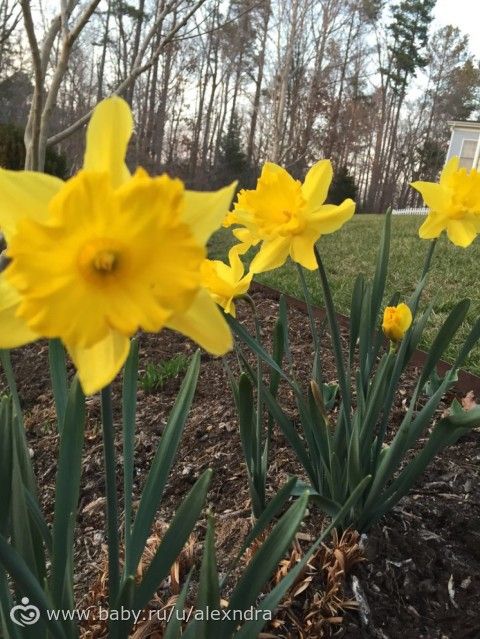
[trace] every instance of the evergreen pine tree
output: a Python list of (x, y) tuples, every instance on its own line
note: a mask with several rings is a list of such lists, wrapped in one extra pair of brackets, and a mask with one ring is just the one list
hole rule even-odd
[(329, 203), (337, 205), (341, 204), (345, 199), (350, 198), (354, 200), (356, 199), (357, 189), (354, 178), (348, 171), (347, 166), (342, 166), (334, 175), (329, 191), (327, 201)]
[[(12, 170), (23, 170), (25, 159), (25, 148), (23, 131), (18, 127), (12, 124), (0, 124), (0, 167)], [(65, 179), (67, 176), (67, 165), (65, 156), (56, 152), (52, 148), (47, 148), (46, 152), (45, 169), (46, 173)]]
[(228, 180), (238, 179), (241, 182), (246, 173), (248, 165), (247, 157), (242, 148), (240, 121), (236, 112), (233, 112), (228, 129), (221, 142), (219, 157), (219, 173)]

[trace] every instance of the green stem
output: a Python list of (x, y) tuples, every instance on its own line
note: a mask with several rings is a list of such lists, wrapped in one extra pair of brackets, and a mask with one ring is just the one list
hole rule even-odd
[(313, 312), (312, 301), (303, 270), (303, 268), (298, 262), (296, 264), (302, 288), (305, 302), (307, 309), (313, 342), (315, 355), (315, 371), (317, 384), (321, 387), (323, 379), (320, 357), (320, 343), (318, 331)]
[(349, 429), (351, 431), (351, 417), (350, 413), (351, 405), (351, 395), (349, 381), (347, 378), (344, 359), (341, 345), (339, 328), (329, 284), (322, 260), (316, 245), (314, 251), (318, 266), (324, 296), (325, 308), (330, 329), (332, 342), (338, 375), (338, 379), (344, 406), (344, 416)]
[[(19, 438), (19, 444), (26, 453), (28, 449), (24, 424), (24, 419), (14, 373), (11, 362), (10, 350), (0, 349), (0, 359), (8, 385), (13, 406), (13, 413), (17, 419), (18, 425), (16, 432)], [(35, 477), (31, 463), (22, 463), (22, 470), (25, 474), (24, 476), (25, 482), (31, 494), (36, 497), (37, 493), (37, 486)], [(22, 459), (30, 461), (28, 455)]]
[(19, 396), (11, 362), (10, 351), (1, 349), (0, 352), (0, 360), (2, 364), (9, 389), (12, 398), (15, 411), (19, 421), (23, 426), (23, 414), (21, 408)]
[(120, 575), (119, 570), (119, 539), (118, 510), (116, 480), (116, 467), (113, 417), (111, 393), (111, 386), (107, 385), (101, 392), (101, 410), (103, 430), (103, 437), (105, 472), (105, 480), (107, 507), (107, 516), (109, 567), (109, 601), (110, 609), (115, 603), (118, 596)]
[(68, 384), (66, 358), (65, 350), (62, 342), (58, 339), (51, 339), (49, 342), (49, 363), (52, 386), (57, 416), (57, 424), (58, 432), (61, 434), (64, 423), (68, 394)]
[[(379, 430), (376, 452), (373, 458), (378, 460), (382, 445), (385, 438), (387, 425), (397, 386), (404, 367), (403, 365), (408, 345), (408, 341), (404, 338), (398, 350), (397, 360), (390, 381), (389, 386), (386, 392), (382, 421)], [(421, 294), (425, 285), (425, 279), (430, 269), (435, 248), (437, 244), (437, 239), (433, 239), (430, 243), (426, 256), (423, 269), (422, 274), (413, 297), (412, 310), (413, 317), (415, 318), (417, 312)], [(390, 348), (393, 347), (391, 342)]]
[[(257, 398), (256, 421), (256, 441), (255, 460), (256, 476), (254, 480), (255, 487), (262, 502), (261, 505), (262, 511), (265, 507), (265, 487), (262, 475), (262, 415), (263, 411), (261, 395), (261, 388), (263, 372), (262, 367), (262, 362), (260, 357), (257, 353)], [(250, 295), (245, 295), (244, 298), (251, 307), (254, 319), (255, 327), (255, 334), (257, 343), (261, 346), (261, 334), (260, 325), (255, 303), (253, 299)], [(254, 513), (257, 519), (262, 513)]]
[(426, 283), (426, 278), (428, 274), (430, 269), (433, 256), (437, 243), (437, 237), (430, 242), (430, 244), (425, 259), (422, 274), (416, 291), (414, 297), (412, 311), (414, 318), (418, 309), (420, 298)]
[(391, 340), (390, 341), (389, 350), (389, 354), (394, 355), (396, 354), (397, 350), (397, 344), (395, 341)]
[(424, 264), (422, 275), (422, 279), (427, 275), (430, 269), (433, 256), (438, 240), (438, 238), (434, 238), (430, 243), (429, 250), (428, 250)]
[(8, 578), (2, 564), (0, 567), (0, 608), (4, 618), (5, 635), (13, 639), (22, 639), (19, 629), (10, 621), (9, 614), (14, 604), (12, 600), (8, 582)]
[(129, 355), (124, 370), (122, 395), (123, 439), (124, 480), (123, 485), (124, 511), (125, 568), (124, 578), (135, 573), (135, 566), (131, 566), (131, 535), (133, 507), (132, 508), (134, 473), (136, 410), (138, 375), (139, 338), (137, 337), (131, 340)]

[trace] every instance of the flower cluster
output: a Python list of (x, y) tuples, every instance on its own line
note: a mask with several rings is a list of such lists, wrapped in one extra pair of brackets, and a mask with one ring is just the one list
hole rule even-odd
[[(178, 330), (217, 356), (232, 348), (231, 334), (217, 305), (235, 316), (234, 299), (246, 294), (254, 274), (281, 267), (288, 258), (309, 270), (318, 268), (314, 248), (320, 237), (340, 229), (354, 214), (356, 204), (349, 198), (339, 205), (325, 204), (333, 174), (331, 162), (323, 159), (311, 167), (302, 184), (281, 167), (271, 162), (265, 164), (255, 189), (240, 191), (232, 212), (228, 212), (235, 190), (235, 183), (215, 192), (187, 191), (181, 181), (167, 176), (151, 177), (140, 167), (131, 175), (124, 161), (133, 126), (130, 108), (121, 98), (113, 97), (99, 103), (88, 126), (84, 168), (66, 181), (40, 173), (0, 170), (0, 225), (7, 241), (8, 266), (0, 275), (0, 348), (13, 348), (43, 337), (61, 339), (77, 367), (84, 391), (91, 394), (110, 382), (123, 365), (128, 354), (130, 337), (139, 330), (157, 332), (166, 327)], [(480, 231), (480, 173), (459, 169), (456, 157), (445, 166), (438, 184), (417, 181), (411, 185), (421, 193), (431, 210), (419, 233), (422, 238), (433, 239), (446, 230), (450, 240), (460, 246), (468, 246)], [(206, 242), (223, 221), (223, 226), (235, 226), (232, 233), (239, 243), (230, 250), (228, 264), (206, 258)], [(384, 330), (395, 342), (402, 337), (408, 322), (404, 306), (385, 310)], [(258, 247), (246, 274), (240, 257), (253, 247)]]
[[(83, 169), (66, 181), (37, 172), (0, 170), (0, 226), (7, 242), (6, 258), (0, 263), (0, 359), (11, 394), (0, 398), (0, 428), (2, 435), (0, 549), (3, 583), (0, 610), (9, 637), (10, 588), (31, 595), (50, 637), (78, 638), (77, 625), (49, 618), (47, 611), (74, 604), (75, 517), (79, 500), (86, 415), (85, 394), (101, 391), (101, 415), (105, 471), (106, 537), (108, 544), (108, 601), (112, 611), (127, 598), (133, 614), (145, 610), (176, 562), (204, 508), (212, 471), (207, 468), (193, 483), (146, 567), (142, 562), (192, 403), (200, 369), (200, 352), (194, 353), (149, 468), (135, 463), (135, 436), (139, 346), (136, 332), (157, 333), (167, 327), (188, 336), (213, 355), (224, 355), (233, 345), (231, 328), (237, 339), (238, 384), (228, 361), (224, 361), (235, 402), (253, 512), (256, 521), (232, 567), (238, 579), (225, 612), (252, 609), (294, 538), (311, 499), (333, 519), (295, 567), (261, 600), (264, 611), (273, 611), (329, 532), (338, 527), (367, 530), (404, 496), (434, 456), (480, 423), (480, 408), (467, 411), (454, 403), (431, 428), (431, 419), (469, 353), (480, 338), (480, 320), (472, 328), (449, 371), (440, 379), (435, 367), (466, 315), (470, 302), (465, 299), (453, 308), (437, 335), (395, 433), (389, 427), (397, 387), (419, 343), (433, 307), (418, 311), (435, 243), (431, 242), (422, 276), (409, 301), (382, 309), (387, 280), (392, 214), (387, 212), (374, 278), (358, 275), (353, 290), (348, 341), (341, 334), (327, 275), (317, 244), (321, 236), (337, 231), (354, 215), (355, 203), (348, 198), (339, 205), (326, 204), (333, 174), (330, 160), (320, 160), (308, 171), (303, 184), (274, 163), (265, 164), (255, 189), (241, 190), (231, 212), (236, 183), (213, 192), (190, 192), (180, 180), (164, 175), (153, 177), (140, 167), (131, 174), (124, 162), (133, 127), (131, 110), (123, 99), (114, 96), (98, 104), (89, 123)], [(40, 503), (31, 457), (23, 431), (23, 414), (7, 349), (49, 337), (49, 362), (59, 440), (53, 521), (46, 522)], [(246, 297), (254, 275), (282, 266), (289, 258), (297, 264), (309, 312), (313, 357), (308, 395), (297, 381), (290, 349), (287, 306), (281, 299), (271, 341), (264, 341), (253, 298), (247, 298), (255, 317), (256, 339), (236, 319), (235, 299)], [(434, 240), (444, 231), (456, 245), (468, 246), (480, 231), (480, 174), (459, 169), (456, 158), (447, 164), (438, 183), (414, 182), (431, 210), (420, 230), (420, 237)], [(267, 489), (273, 427), (280, 429), (304, 470), (302, 482), (292, 476), (272, 498)], [(213, 516), (208, 518), (196, 605), (200, 611), (207, 601), (220, 609), (222, 580), (216, 566)], [(319, 272), (336, 371), (333, 380), (326, 380), (322, 368), (323, 344), (311, 305), (303, 268)], [(227, 263), (207, 258), (206, 242), (221, 225), (235, 226)], [(118, 464), (116, 433), (110, 384), (125, 363), (122, 392), (122, 464)], [(226, 615), (217, 636), (257, 636), (261, 629), (255, 618), (237, 630)], [(126, 639), (132, 629), (130, 621), (111, 615), (108, 636)], [(285, 387), (299, 408), (294, 423), (281, 405)], [(79, 373), (69, 381), (63, 342)], [(146, 475), (137, 504), (134, 480), (139, 467)], [(256, 544), (253, 560), (241, 571), (237, 562)], [(253, 368), (238, 341), (242, 341), (258, 357)], [(183, 607), (188, 590), (188, 577), (176, 604)], [(169, 625), (165, 635), (173, 636), (179, 629)], [(386, 350), (379, 323), (391, 344)], [(243, 263), (253, 254), (248, 270)]]

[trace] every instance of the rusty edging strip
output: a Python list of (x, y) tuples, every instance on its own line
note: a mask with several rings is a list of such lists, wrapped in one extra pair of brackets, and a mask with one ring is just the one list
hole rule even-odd
[[(469, 391), (473, 391), (476, 397), (480, 397), (480, 377), (463, 370), (459, 370), (458, 377), (455, 388), (465, 396)], [(269, 299), (278, 301), (282, 294), (281, 292), (266, 285), (256, 282), (252, 282), (251, 291), (260, 293)], [(283, 293), (285, 299), (289, 307), (297, 309), (302, 313), (307, 314), (307, 308), (305, 302), (288, 294)], [(427, 352), (420, 350), (415, 350), (410, 361), (410, 366), (419, 367), (423, 366), (427, 358)], [(451, 365), (444, 361), (440, 361), (437, 366), (438, 373), (442, 376), (451, 368)], [(337, 318), (341, 327), (349, 328), (349, 318), (337, 312)], [(314, 315), (322, 321), (325, 317), (325, 310), (318, 307), (313, 307)]]

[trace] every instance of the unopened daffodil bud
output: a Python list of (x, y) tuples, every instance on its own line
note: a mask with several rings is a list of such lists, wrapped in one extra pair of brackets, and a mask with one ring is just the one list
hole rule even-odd
[(400, 342), (412, 324), (412, 312), (406, 303), (400, 303), (399, 305), (386, 307), (384, 313), (382, 328), (385, 335), (393, 342)]

